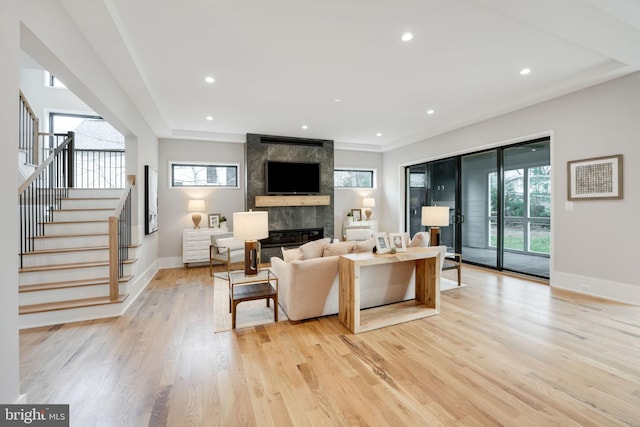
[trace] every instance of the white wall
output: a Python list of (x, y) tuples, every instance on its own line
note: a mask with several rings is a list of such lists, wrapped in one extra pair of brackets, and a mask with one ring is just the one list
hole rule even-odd
[[(2, 346), (0, 353), (0, 402), (7, 404), (17, 403), (19, 399), (19, 350), (18, 327), (18, 259), (16, 255), (19, 239), (17, 226), (18, 214), (15, 203), (0, 204), (0, 216), (4, 220), (0, 222), (0, 233), (6, 242), (15, 242), (15, 245), (7, 244), (0, 245), (0, 269), (2, 273), (2, 282), (0, 288), (0, 342)], [(3, 129), (3, 142), (6, 153), (17, 152), (18, 115), (19, 29), (19, 22), (14, 0), (4, 0), (0, 9), (0, 55), (2, 62), (0, 69), (0, 129)], [(15, 200), (18, 183), (16, 171), (17, 156), (5, 155), (0, 158), (0, 182), (2, 182), (4, 199)]]
[[(160, 248), (161, 266), (165, 268), (182, 266), (182, 233), (185, 228), (193, 228), (192, 213), (187, 211), (188, 199), (205, 199), (206, 210), (203, 214), (200, 226), (204, 228), (208, 223), (207, 213), (219, 213), (227, 218), (229, 230), (233, 229), (233, 212), (245, 211), (245, 173), (244, 144), (201, 141), (193, 141), (173, 139), (159, 139), (159, 157), (158, 174), (159, 180), (158, 201), (158, 226), (160, 237)], [(214, 188), (169, 188), (169, 165), (171, 161), (185, 162), (230, 163), (239, 165), (240, 187), (236, 189)]]
[[(341, 236), (343, 223), (346, 219), (346, 215), (354, 208), (362, 208), (362, 199), (365, 197), (374, 197), (376, 200), (376, 207), (372, 209), (372, 219), (380, 220), (384, 215), (383, 206), (383, 198), (381, 189), (381, 185), (383, 177), (382, 170), (382, 153), (344, 150), (334, 150), (334, 168), (376, 169), (376, 189), (344, 189), (336, 188), (334, 192), (335, 202), (334, 201), (335, 233), (336, 236)], [(398, 231), (395, 229), (383, 230), (386, 231)]]
[(52, 111), (76, 114), (86, 114), (90, 115), (95, 114), (90, 108), (69, 90), (64, 88), (56, 88), (45, 86), (44, 82), (45, 72), (42, 68), (36, 68), (27, 63), (23, 59), (20, 74), (20, 87), (30, 105), (40, 120), (40, 132), (49, 132), (49, 121), (48, 114)]
[[(551, 285), (599, 295), (640, 305), (640, 282), (636, 271), (637, 243), (640, 239), (640, 226), (637, 220), (637, 213), (640, 209), (640, 145), (637, 140), (640, 133), (640, 72), (461, 129), (384, 153), (384, 228), (396, 228), (402, 224), (403, 209), (401, 172), (402, 166), (476, 150), (480, 148), (527, 140), (532, 136), (551, 135), (552, 192), (552, 234)], [(567, 181), (566, 168), (567, 161), (615, 154), (624, 154), (624, 200), (573, 202), (573, 210), (565, 210)]]

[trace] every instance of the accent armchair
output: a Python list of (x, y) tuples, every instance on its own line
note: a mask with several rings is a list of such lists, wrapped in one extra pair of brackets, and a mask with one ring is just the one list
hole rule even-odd
[(227, 270), (227, 279), (229, 274), (231, 271), (231, 264), (244, 261), (244, 242), (231, 237), (217, 238), (213, 235), (211, 238), (209, 268), (211, 277), (213, 274), (213, 266), (214, 262), (221, 262), (226, 264)]

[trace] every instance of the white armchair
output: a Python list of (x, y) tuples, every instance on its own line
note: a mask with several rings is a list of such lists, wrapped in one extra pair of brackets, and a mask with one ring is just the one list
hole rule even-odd
[(221, 262), (226, 264), (227, 270), (227, 275), (231, 272), (231, 264), (244, 261), (244, 242), (230, 237), (216, 238), (216, 236), (211, 236), (210, 255), (209, 270), (210, 268), (210, 275), (213, 275), (213, 266), (214, 262)]
[(352, 228), (345, 230), (346, 236), (346, 241), (364, 241), (373, 238), (373, 230), (369, 228)]

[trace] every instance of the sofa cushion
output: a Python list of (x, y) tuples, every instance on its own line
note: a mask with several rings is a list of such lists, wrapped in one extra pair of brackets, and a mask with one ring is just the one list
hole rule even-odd
[(368, 239), (370, 240), (359, 241), (353, 243), (355, 244), (352, 252), (355, 253), (372, 252), (374, 247), (375, 247), (375, 240), (373, 239)]
[(325, 245), (322, 257), (324, 257), (348, 254), (352, 252), (354, 247), (354, 242), (337, 242)]
[(238, 240), (232, 237), (227, 237), (225, 238), (220, 238), (215, 241), (218, 248), (218, 253), (226, 253), (227, 249), (232, 251), (244, 248), (244, 241)]
[(428, 247), (429, 245), (429, 234), (425, 232), (419, 232), (414, 235), (413, 239), (409, 242), (408, 247)]
[(284, 262), (289, 262), (302, 259), (302, 252), (299, 248), (287, 249), (283, 247), (281, 248)]
[(302, 260), (305, 260), (322, 257), (325, 246), (329, 244), (331, 238), (325, 238), (306, 243), (299, 247), (302, 253)]

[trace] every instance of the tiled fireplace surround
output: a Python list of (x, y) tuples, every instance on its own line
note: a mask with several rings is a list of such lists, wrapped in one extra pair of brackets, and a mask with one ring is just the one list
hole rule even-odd
[[(313, 229), (322, 229), (325, 237), (334, 237), (334, 143), (330, 140), (306, 139), (256, 134), (247, 134), (246, 144), (247, 198), (246, 204), (248, 209), (259, 210), (267, 210), (269, 214), (269, 231), (277, 231)], [(323, 206), (300, 206), (256, 207), (255, 202), (256, 196), (266, 195), (265, 184), (265, 164), (266, 160), (277, 161), (317, 162), (321, 165), (320, 170), (321, 176), (320, 185), (321, 195), (330, 195), (330, 204)], [(263, 247), (262, 254), (262, 262), (268, 262), (272, 256), (283, 256), (280, 247), (276, 245), (272, 247)]]

